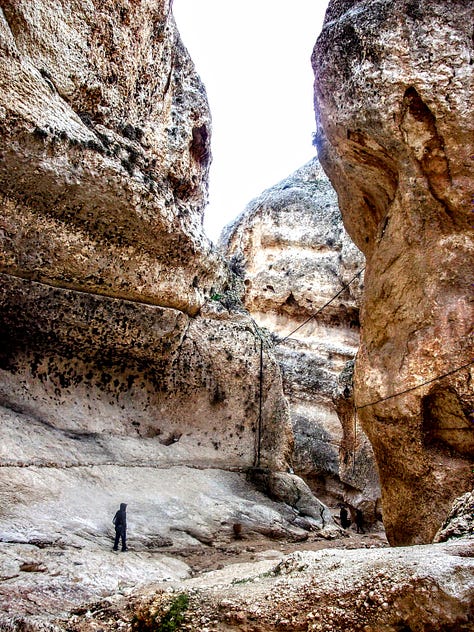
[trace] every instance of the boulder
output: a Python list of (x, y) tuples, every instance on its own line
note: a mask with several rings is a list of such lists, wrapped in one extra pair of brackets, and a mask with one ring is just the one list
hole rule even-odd
[(434, 542), (444, 542), (450, 539), (472, 537), (474, 536), (474, 492), (470, 491), (459, 498), (454, 502), (452, 509), (447, 518), (435, 537)]

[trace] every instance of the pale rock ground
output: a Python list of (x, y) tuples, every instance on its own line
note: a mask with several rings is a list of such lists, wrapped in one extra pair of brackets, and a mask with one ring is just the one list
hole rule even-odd
[[(238, 630), (245, 632), (296, 631), (340, 632), (353, 631), (375, 632), (420, 631), (469, 632), (473, 629), (474, 551), (472, 538), (449, 543), (426, 546), (414, 546), (410, 548), (301, 551), (283, 557), (273, 549), (259, 555), (261, 561), (234, 564), (184, 581), (156, 585), (132, 598), (132, 612), (157, 613), (158, 622), (178, 594), (189, 594), (190, 604), (180, 629), (207, 632)], [(94, 605), (69, 619), (68, 629), (72, 631), (130, 629), (131, 612), (128, 608), (130, 600), (110, 599)]]
[[(209, 556), (234, 539), (234, 525), (239, 524), (241, 537), (293, 541), (307, 540), (309, 523), (321, 535), (331, 539), (338, 535), (336, 528), (330, 524), (321, 530), (321, 520), (307, 516), (304, 529), (296, 525), (303, 514), (282, 503), (274, 502), (251, 486), (243, 473), (185, 467), (145, 467), (117, 461), (113, 465), (75, 466), (60, 469), (49, 466), (14, 468), (6, 466), (1, 468), (0, 563), (0, 626), (12, 621), (47, 622), (75, 607), (115, 594), (127, 594), (152, 582), (190, 577), (191, 567), (182, 560), (192, 553)], [(120, 502), (128, 502), (128, 553), (112, 553), (113, 534), (112, 518)]]
[[(354, 358), (359, 344), (359, 304), (363, 286), (363, 272), (340, 296), (300, 329), (292, 333), (338, 293), (364, 267), (365, 259), (349, 238), (343, 226), (335, 192), (316, 157), (287, 178), (264, 192), (249, 204), (240, 216), (224, 229), (219, 245), (235, 271), (240, 274), (245, 288), (244, 303), (259, 325), (266, 327), (272, 334), (277, 358), (283, 370), (283, 387), (290, 404), (290, 411), (295, 439), (292, 462), (295, 472), (306, 479), (320, 498), (333, 503), (343, 500), (353, 508), (361, 507), (368, 523), (374, 522), (379, 514), (380, 489), (370, 445), (358, 423), (354, 434), (353, 405), (347, 416), (342, 408), (335, 405), (334, 398), (339, 386), (338, 378), (348, 362)], [(345, 385), (352, 392), (352, 382)]]
[[(362, 424), (373, 447), (380, 473), (384, 522), (391, 544), (429, 543), (445, 519), (454, 499), (473, 488), (472, 466), (474, 450), (473, 325), (474, 251), (473, 228), (474, 134), (474, 81), (473, 2), (452, 0), (335, 0), (329, 4), (324, 26), (313, 53), (318, 156), (336, 191), (346, 229), (366, 257), (365, 289), (361, 313), (361, 344), (355, 368), (355, 400)], [(376, 405), (367, 405), (430, 381), (427, 385)], [(434, 379), (455, 370), (445, 380)]]
[[(196, 460), (194, 441), (185, 436), (178, 441), (164, 442), (159, 435), (147, 437), (101, 433), (81, 434), (49, 425), (31, 416), (0, 407), (2, 434), (0, 483), (0, 624), (14, 623), (21, 630), (21, 621), (45, 623), (74, 607), (114, 594), (127, 594), (154, 581), (188, 577), (192, 569), (181, 559), (190, 554), (210, 556), (234, 540), (237, 528), (239, 536), (270, 541), (303, 541), (311, 537), (334, 539), (341, 535), (329, 512), (311, 493), (301, 479), (283, 472), (271, 474), (266, 495), (256, 490), (242, 467), (228, 472), (229, 464), (215, 460), (215, 446), (202, 451), (203, 463)], [(121, 501), (128, 503), (128, 554), (112, 554), (113, 530), (112, 518)], [(279, 502), (270, 500), (267, 493), (279, 494)]]

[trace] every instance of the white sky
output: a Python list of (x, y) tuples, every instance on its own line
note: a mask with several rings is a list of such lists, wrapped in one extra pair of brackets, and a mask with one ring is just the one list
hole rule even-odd
[(204, 225), (208, 236), (216, 242), (223, 227), (239, 214), (250, 200), (306, 163), (316, 153), (311, 141), (315, 126), (313, 107), (313, 76), (310, 60), (311, 53), (321, 28), (328, 0), (174, 0), (173, 11), (183, 40), (206, 87), (213, 121), (212, 144), (213, 161), (210, 174), (210, 201), (205, 213)]

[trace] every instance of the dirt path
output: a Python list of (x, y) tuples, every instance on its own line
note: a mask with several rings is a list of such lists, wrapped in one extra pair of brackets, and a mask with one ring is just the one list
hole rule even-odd
[(215, 544), (213, 546), (194, 548), (177, 553), (176, 557), (188, 564), (196, 574), (213, 570), (218, 570), (230, 564), (251, 562), (280, 557), (296, 551), (315, 551), (330, 548), (348, 549), (365, 548), (376, 548), (389, 546), (383, 529), (358, 535), (354, 530), (350, 529), (345, 531), (346, 537), (330, 540), (322, 539), (316, 535), (310, 535), (307, 540), (300, 542), (278, 540), (276, 541), (262, 536), (246, 535), (229, 543)]

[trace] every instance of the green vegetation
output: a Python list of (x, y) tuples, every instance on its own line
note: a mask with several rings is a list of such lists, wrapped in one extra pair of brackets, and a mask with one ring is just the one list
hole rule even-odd
[(185, 594), (180, 594), (172, 601), (170, 606), (166, 612), (159, 610), (153, 612), (147, 608), (143, 609), (134, 615), (132, 623), (132, 632), (173, 632), (180, 629), (184, 619), (184, 614), (188, 607), (189, 603), (189, 597)]

